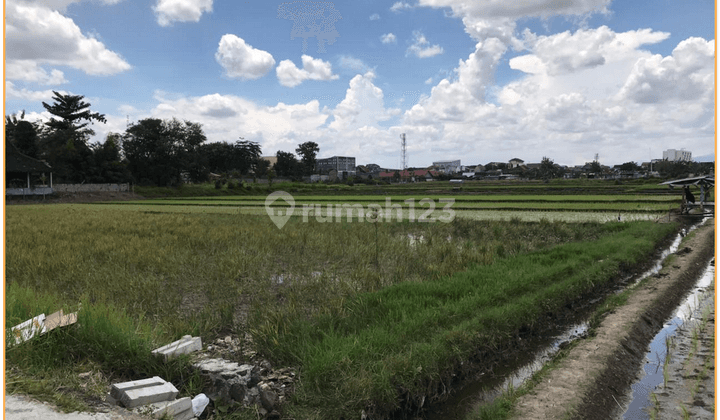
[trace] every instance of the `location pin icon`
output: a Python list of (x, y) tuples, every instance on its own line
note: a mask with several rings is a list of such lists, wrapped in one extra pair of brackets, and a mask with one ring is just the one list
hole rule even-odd
[[(275, 225), (281, 230), (293, 213), (295, 206), (295, 201), (291, 194), (283, 191), (277, 191), (269, 194), (265, 201), (265, 208), (267, 213)], [(270, 206), (279, 199), (283, 200), (291, 206), (288, 208), (274, 209)]]

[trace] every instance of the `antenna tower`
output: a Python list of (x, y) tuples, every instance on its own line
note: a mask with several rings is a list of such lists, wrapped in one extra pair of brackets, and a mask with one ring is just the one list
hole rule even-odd
[(594, 157), (594, 161), (597, 162), (599, 162), (599, 153), (596, 153)]
[(406, 137), (405, 133), (400, 134), (402, 149), (402, 169), (404, 172), (407, 168), (406, 151)]

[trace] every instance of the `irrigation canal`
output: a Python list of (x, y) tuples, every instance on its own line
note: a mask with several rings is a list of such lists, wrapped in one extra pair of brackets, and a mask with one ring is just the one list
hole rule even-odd
[[(474, 407), (490, 403), (506, 390), (519, 387), (536, 372), (538, 371), (562, 349), (573, 341), (585, 337), (588, 327), (590, 311), (585, 311), (584, 318), (570, 320), (562, 326), (558, 326), (537, 343), (535, 352), (527, 352), (525, 357), (518, 358), (510, 365), (497, 367), (491, 375), (482, 374), (470, 380), (446, 400), (428, 407), (419, 415), (426, 420), (442, 420), (450, 418), (464, 418)], [(663, 260), (677, 251), (684, 236), (705, 222), (704, 220), (679, 233), (670, 246), (664, 249), (648, 271), (621, 282), (624, 286), (616, 290), (618, 293), (637, 284), (646, 277), (657, 274), (661, 270)], [(654, 374), (638, 386), (637, 403), (633, 396), (629, 396), (625, 406), (642, 411), (643, 398), (649, 402), (647, 395), (654, 387), (658, 376)], [(664, 339), (658, 338), (670, 330), (674, 331), (682, 322), (682, 318), (678, 314), (687, 311), (682, 304), (678, 308), (675, 316), (656, 337), (664, 348), (665, 344)], [(696, 301), (698, 291), (707, 281), (711, 281), (714, 275), (714, 267), (710, 266), (711, 274), (706, 273), (699, 281), (688, 299), (691, 303)], [(644, 417), (619, 417), (630, 419), (648, 418), (644, 411)], [(655, 340), (651, 346), (657, 347)], [(662, 372), (660, 372), (660, 382), (662, 382)]]
[(692, 325), (691, 321), (701, 318), (703, 308), (709, 304), (713, 304), (713, 294), (706, 293), (714, 278), (715, 270), (714, 262), (711, 262), (684, 301), (676, 310), (671, 319), (663, 325), (663, 329), (655, 336), (649, 346), (645, 361), (638, 375), (639, 379), (631, 386), (632, 390), (626, 397), (626, 402), (621, 419), (637, 420), (650, 419), (649, 413), (652, 404), (650, 393), (654, 392), (664, 381), (665, 360), (667, 356), (668, 339), (672, 339), (681, 328)]

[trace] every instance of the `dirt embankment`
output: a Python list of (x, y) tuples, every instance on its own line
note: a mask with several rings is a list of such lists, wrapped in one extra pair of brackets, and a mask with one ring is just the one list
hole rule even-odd
[(676, 253), (672, 262), (659, 273), (641, 286), (630, 296), (626, 304), (607, 316), (596, 330), (596, 334), (575, 347), (559, 366), (547, 374), (531, 393), (518, 399), (514, 419), (560, 419), (571, 418), (604, 420), (619, 415), (621, 400), (635, 379), (637, 371), (644, 358), (647, 346), (657, 332), (701, 274), (714, 254), (714, 227), (711, 221), (699, 228), (681, 246), (684, 251)]

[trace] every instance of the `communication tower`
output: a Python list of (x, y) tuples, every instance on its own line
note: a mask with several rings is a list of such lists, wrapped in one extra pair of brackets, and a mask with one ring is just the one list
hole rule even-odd
[(401, 147), (402, 153), (402, 169), (404, 172), (407, 168), (406, 151), (406, 137), (405, 133), (400, 134), (402, 149)]

